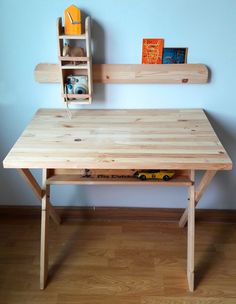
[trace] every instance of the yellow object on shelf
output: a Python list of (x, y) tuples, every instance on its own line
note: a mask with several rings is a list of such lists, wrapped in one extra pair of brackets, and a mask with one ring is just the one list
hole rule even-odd
[(175, 171), (169, 170), (140, 170), (142, 171), (138, 171), (133, 175), (136, 177), (142, 180), (151, 179), (155, 179), (167, 181), (171, 179), (175, 174)]
[(81, 23), (81, 13), (80, 11), (76, 6), (72, 5), (65, 10), (64, 15), (64, 19), (65, 25), (64, 27), (65, 35), (80, 35), (82, 34)]

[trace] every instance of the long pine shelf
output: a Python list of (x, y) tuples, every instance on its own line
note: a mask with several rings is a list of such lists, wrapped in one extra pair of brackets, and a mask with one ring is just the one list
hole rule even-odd
[[(92, 68), (93, 72), (93, 82), (98, 83), (146, 83), (175, 84), (193, 84), (208, 83), (208, 68), (202, 64), (130, 64), (93, 64)], [(34, 73), (35, 80), (40, 83), (60, 83), (60, 69), (58, 64), (39, 63), (35, 68)], [(78, 73), (79, 67), (72, 70), (74, 73)]]

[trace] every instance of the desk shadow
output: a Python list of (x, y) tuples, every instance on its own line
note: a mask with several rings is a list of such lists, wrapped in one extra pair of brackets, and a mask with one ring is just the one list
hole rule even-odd
[[(225, 255), (222, 259), (222, 252), (218, 251), (217, 252), (217, 247), (214, 246), (219, 245), (223, 247), (225, 243), (226, 245), (231, 237), (233, 231), (235, 231), (235, 226), (236, 225), (232, 224), (221, 223), (220, 230), (220, 231), (215, 237), (213, 241), (213, 244), (209, 244), (202, 254), (198, 262), (195, 267), (195, 288), (196, 288), (200, 285), (203, 280), (216, 266), (217, 264), (218, 268), (225, 258)], [(197, 243), (196, 246), (197, 248)]]
[[(204, 277), (217, 265), (222, 262), (222, 253), (218, 251), (215, 245), (219, 244), (224, 246), (229, 240), (235, 227), (230, 224), (222, 223), (220, 226), (219, 230), (215, 235), (211, 244), (207, 248), (196, 265), (195, 280), (195, 286), (197, 287), (201, 282)], [(224, 202), (224, 209), (235, 209), (236, 205), (235, 187), (236, 181), (236, 177), (233, 171), (220, 171), (213, 180), (217, 187), (218, 193), (217, 201), (212, 202), (212, 206), (214, 209), (214, 204)], [(205, 112), (208, 118), (217, 135), (233, 162), (236, 161), (236, 157), (235, 153), (236, 149), (236, 134), (229, 130), (212, 115), (208, 112)], [(206, 230), (206, 234), (208, 233)]]
[[(63, 242), (63, 246), (61, 246), (60, 251), (53, 263), (49, 268), (48, 277), (48, 285), (51, 281), (63, 268), (63, 264), (76, 252), (81, 252), (86, 245), (91, 239), (91, 234), (89, 234), (88, 229), (89, 225), (86, 224), (91, 221), (91, 214), (86, 207), (84, 208), (77, 209), (78, 206), (82, 207), (79, 202), (80, 200), (84, 203), (88, 202), (87, 192), (85, 186), (75, 186), (75, 190), (71, 196), (70, 201), (76, 202), (75, 209), (72, 213), (70, 212), (71, 208), (62, 207), (60, 211), (61, 223), (60, 227), (54, 229), (62, 229), (63, 232), (64, 227), (70, 225), (73, 229), (68, 238)], [(56, 230), (52, 233), (56, 234)], [(78, 197), (81, 199), (78, 201)]]
[[(89, 240), (90, 239), (85, 236), (88, 236), (86, 221), (87, 223), (86, 216), (83, 220), (71, 222), (73, 221), (65, 221), (64, 219), (61, 225), (70, 223), (70, 227), (72, 225), (76, 226), (75, 228), (68, 239), (64, 242), (63, 243), (63, 247), (61, 243), (60, 253), (56, 258), (51, 266), (50, 264), (49, 267), (47, 283), (48, 286), (51, 282), (62, 269), (63, 271), (63, 264), (76, 252), (82, 251), (86, 244)], [(78, 235), (82, 235), (83, 237), (78, 240)]]
[[(215, 203), (211, 206), (214, 208), (214, 205), (221, 202), (224, 202), (224, 209), (236, 209), (236, 197), (235, 193), (236, 177), (235, 170), (234, 166), (232, 171), (221, 171), (217, 173), (213, 180), (213, 181), (217, 186), (218, 193), (217, 202), (212, 202)], [(232, 161), (234, 164), (236, 161), (236, 132), (233, 132), (233, 130), (230, 130), (212, 115), (208, 112), (205, 112), (212, 126), (221, 142)]]

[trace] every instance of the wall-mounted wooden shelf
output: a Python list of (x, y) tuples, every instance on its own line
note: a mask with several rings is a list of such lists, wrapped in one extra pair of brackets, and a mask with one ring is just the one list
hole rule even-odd
[[(208, 69), (205, 65), (201, 64), (156, 64), (158, 65), (150, 64), (93, 64), (93, 81), (97, 83), (141, 83), (184, 84), (206, 83), (208, 80)], [(37, 65), (34, 72), (35, 80), (41, 83), (60, 83), (60, 72), (59, 65), (55, 64), (46, 64), (42, 63)], [(78, 69), (73, 69), (73, 73), (78, 73)]]
[[(85, 33), (81, 35), (64, 35), (64, 28), (62, 25), (62, 18), (57, 18), (57, 27), (58, 49), (58, 57), (59, 61), (58, 68), (58, 79), (61, 84), (61, 95), (64, 102), (76, 104), (91, 104), (93, 87), (92, 86), (92, 67), (91, 44), (91, 40), (90, 17), (86, 17), (85, 22)], [(66, 81), (68, 75), (85, 75), (87, 78), (87, 82), (88, 92), (85, 94), (67, 94)], [(86, 55), (83, 57), (75, 57), (63, 56), (63, 51), (64, 43), (74, 39), (74, 42), (81, 42), (83, 39), (85, 43), (85, 51)]]

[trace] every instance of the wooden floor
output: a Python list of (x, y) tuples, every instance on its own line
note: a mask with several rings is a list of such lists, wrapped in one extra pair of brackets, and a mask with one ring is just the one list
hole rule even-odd
[(166, 223), (146, 221), (96, 221), (84, 222), (68, 221), (57, 227), (50, 222), (50, 266), (48, 287), (43, 291), (39, 291), (39, 256), (40, 222), (38, 218), (30, 219), (5, 219), (0, 220), (0, 304), (12, 303), (37, 304), (71, 304), (80, 303), (84, 304), (129, 303), (133, 304), (176, 303), (236, 303), (236, 224), (212, 223), (197, 222), (196, 235), (196, 290), (193, 294), (188, 291), (186, 277), (186, 229), (179, 229), (177, 223)]

